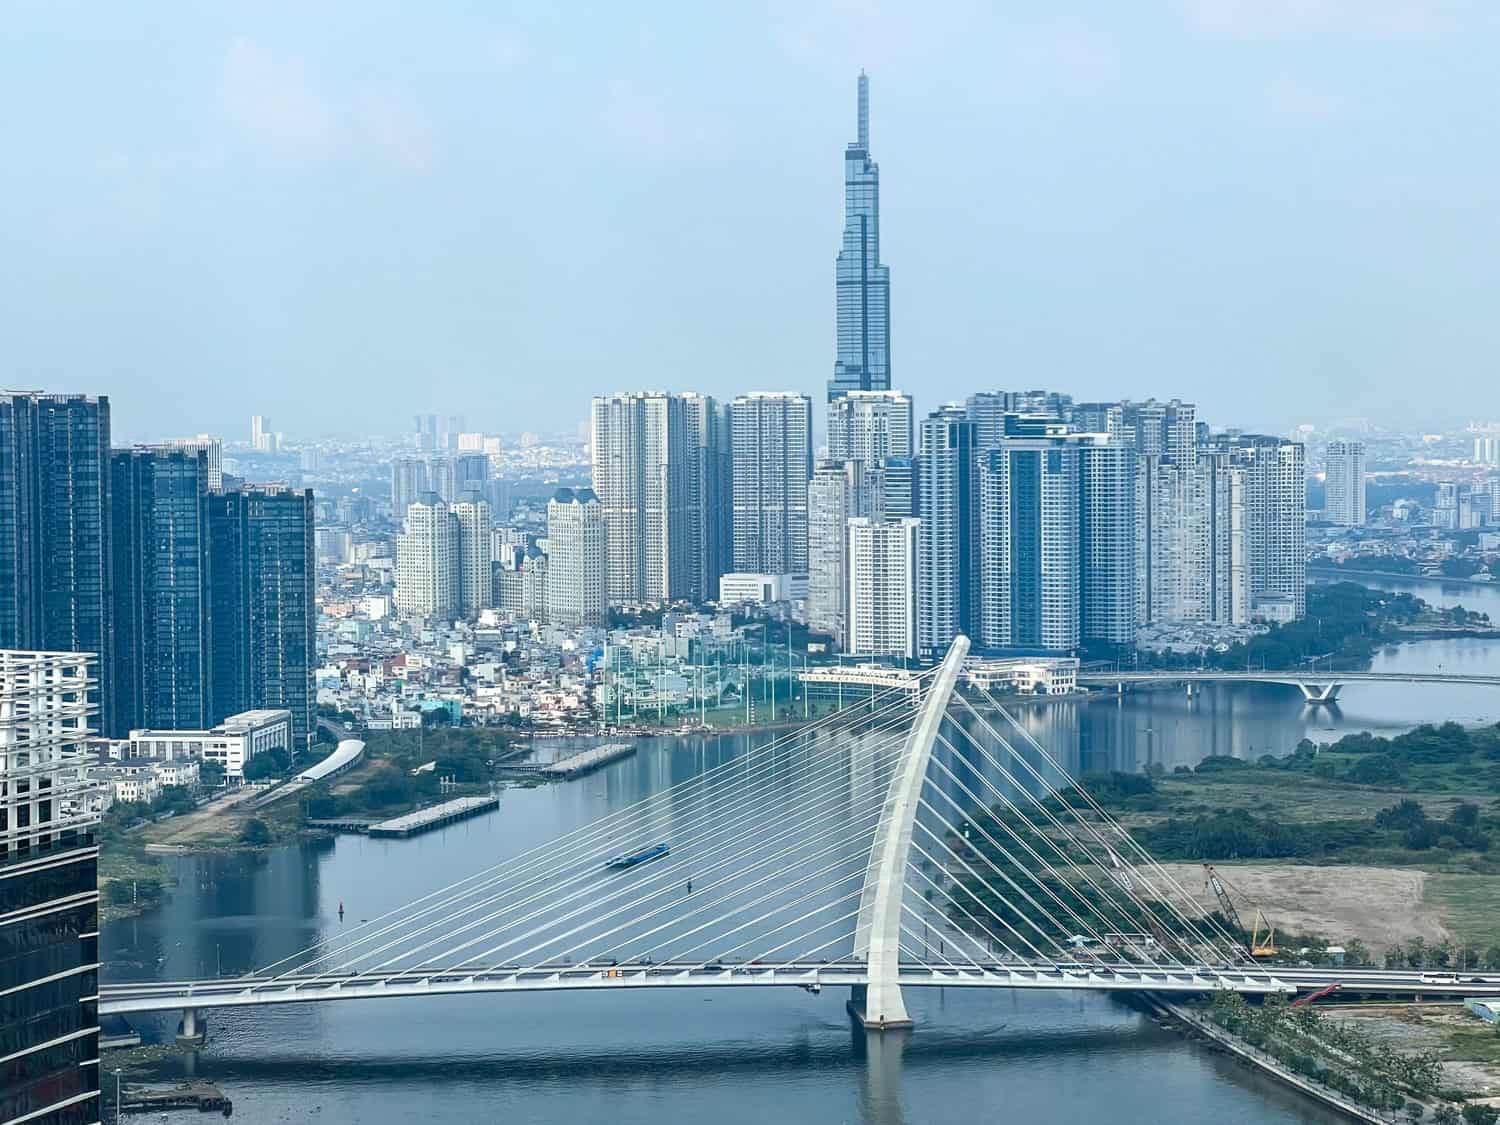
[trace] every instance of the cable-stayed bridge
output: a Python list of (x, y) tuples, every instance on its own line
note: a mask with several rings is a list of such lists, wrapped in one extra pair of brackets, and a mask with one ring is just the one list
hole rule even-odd
[(1056, 760), (985, 690), (956, 687), (969, 644), (959, 637), (940, 666), (923, 674), (918, 692), (901, 687), (767, 744), (512, 858), (454, 882), (240, 977), (102, 984), (100, 1013), (182, 1010), (181, 1039), (200, 1041), (206, 1009), (440, 995), (654, 988), (849, 987), (851, 1011), (872, 1029), (910, 1026), (902, 991), (910, 986), (1194, 993), (1226, 988), (1246, 993), (1292, 992), (1342, 981), (1347, 990), (1472, 994), (1500, 991), (1500, 979), (1425, 973), (1295, 969), (1255, 964), (1237, 935), (1190, 894), (1087, 794), (1075, 789)]

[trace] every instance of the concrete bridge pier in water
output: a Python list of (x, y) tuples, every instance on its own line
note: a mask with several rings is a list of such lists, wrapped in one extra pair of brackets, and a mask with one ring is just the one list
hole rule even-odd
[(1322, 705), (1331, 706), (1335, 704), (1343, 685), (1337, 682), (1322, 684), (1309, 684), (1299, 682), (1297, 685), (1303, 695), (1305, 701), (1311, 705)]
[(201, 1010), (193, 1008), (184, 1008), (176, 1038), (177, 1045), (181, 1047), (200, 1048), (206, 1044), (207, 1030), (206, 1018)]

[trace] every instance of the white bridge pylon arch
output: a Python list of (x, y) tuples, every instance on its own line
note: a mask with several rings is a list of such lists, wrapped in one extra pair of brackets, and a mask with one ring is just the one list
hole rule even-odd
[(869, 984), (856, 987), (849, 1009), (867, 1028), (889, 1029), (912, 1026), (900, 987), (901, 920), (906, 878), (919, 799), (937, 736), (970, 646), (967, 636), (956, 637), (925, 695), (890, 786), (874, 838), (862, 888), (855, 940), (855, 958), (865, 960)]

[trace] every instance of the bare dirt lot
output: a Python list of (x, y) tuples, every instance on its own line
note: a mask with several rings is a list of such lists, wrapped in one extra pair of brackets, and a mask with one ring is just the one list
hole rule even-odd
[[(1215, 866), (1227, 884), (1245, 925), (1250, 925), (1257, 906), (1279, 932), (1322, 935), (1335, 942), (1359, 938), (1374, 954), (1419, 936), (1429, 943), (1440, 942), (1453, 936), (1429, 902), (1423, 902), (1429, 874), (1415, 869), (1360, 866), (1313, 867), (1284, 864), (1220, 864)], [(1200, 864), (1165, 864), (1174, 879), (1208, 909), (1218, 909), (1212, 891), (1206, 886), (1203, 868)]]
[(241, 791), (229, 795), (193, 812), (158, 822), (146, 828), (144, 838), (149, 844), (168, 845), (178, 847), (201, 843), (205, 840), (236, 835), (242, 826), (244, 818), (236, 806), (258, 795), (259, 791), (245, 786)]
[(1426, 1004), (1378, 1005), (1369, 1003), (1352, 1006), (1329, 1005), (1326, 1010), (1330, 1016), (1351, 1023), (1376, 1040), (1402, 1051), (1435, 1051), (1442, 1057), (1446, 1083), (1455, 1088), (1471, 1091), (1487, 1104), (1496, 1104), (1500, 1094), (1500, 1041), (1494, 1025), (1485, 1023), (1458, 1004)]

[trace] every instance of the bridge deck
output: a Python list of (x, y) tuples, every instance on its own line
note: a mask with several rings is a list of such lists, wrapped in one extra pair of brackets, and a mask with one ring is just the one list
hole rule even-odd
[[(462, 994), (687, 987), (798, 987), (811, 990), (867, 984), (866, 965), (851, 959), (837, 962), (686, 964), (551, 965), (483, 970), (470, 967), (408, 971), (370, 976), (340, 975), (107, 984), (100, 987), (100, 1014)], [(1249, 966), (1238, 968), (1151, 968), (1131, 963), (1054, 967), (996, 962), (964, 967), (906, 962), (899, 968), (902, 987), (975, 987), (1032, 990), (1090, 990), (1132, 992), (1199, 993), (1227, 989), (1248, 994), (1309, 991), (1339, 982), (1346, 991), (1444, 996), (1500, 995), (1500, 975), (1418, 973), (1413, 971), (1315, 969)]]

